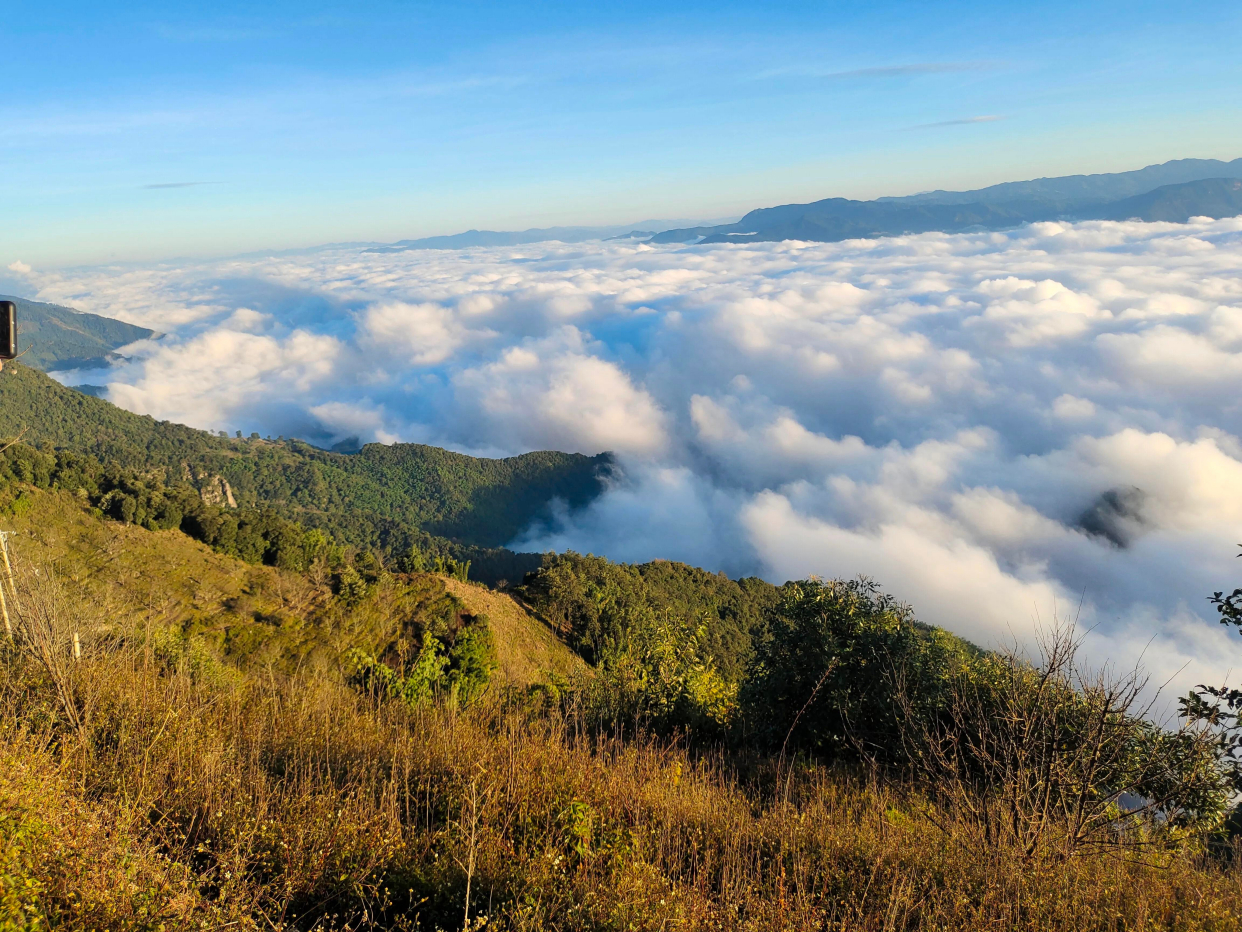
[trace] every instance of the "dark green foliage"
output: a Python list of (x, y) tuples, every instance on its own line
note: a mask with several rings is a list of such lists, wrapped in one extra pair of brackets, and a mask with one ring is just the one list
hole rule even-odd
[[(902, 751), (903, 718), (914, 712), (932, 719), (944, 703), (954, 678), (979, 652), (967, 643), (943, 631), (916, 623), (910, 609), (882, 593), (875, 583), (865, 580), (820, 582), (811, 580), (785, 584), (762, 637), (758, 640), (749, 677), (743, 688), (742, 701), (751, 734), (767, 746), (797, 748), (830, 757), (861, 754), (892, 760)], [(913, 698), (916, 708), (901, 708), (899, 692)]]
[[(305, 571), (317, 557), (327, 555), (332, 541), (321, 530), (309, 530), (270, 509), (230, 509), (204, 502), (199, 491), (186, 483), (165, 484), (162, 472), (144, 474), (114, 466), (105, 467), (92, 458), (53, 448), (46, 443), (39, 449), (18, 442), (0, 453), (0, 490), (14, 482), (29, 484), (41, 489), (62, 489), (73, 493), (105, 516), (154, 531), (178, 529), (216, 550), (252, 563), (265, 563), (296, 572)], [(15, 513), (23, 499), (19, 491), (8, 508)]]
[(478, 696), (487, 685), (497, 666), (497, 656), (493, 637), (485, 618), (476, 618), (458, 632), (448, 652), (449, 665), (447, 682), (450, 690), (454, 690), (459, 702), (468, 703)]
[(553, 498), (577, 508), (598, 495), (611, 457), (541, 452), (500, 460), (480, 459), (418, 444), (367, 445), (357, 455), (334, 454), (297, 441), (277, 442), (229, 438), (131, 413), (61, 385), (28, 367), (13, 363), (0, 372), (0, 436), (22, 435), (28, 443), (42, 443), (145, 476), (162, 474), (167, 482), (187, 475), (223, 478), (243, 509), (267, 511), (307, 527), (318, 528), (344, 544), (394, 557), (408, 553), (412, 547), (437, 551), (460, 562), (471, 561), (477, 580), (518, 579), (539, 566), (540, 556), (497, 549), (547, 514)]
[(470, 560), (460, 561), (433, 547), (424, 549), (415, 544), (398, 560), (398, 566), (403, 572), (412, 573), (426, 572), (449, 576), (464, 582), (469, 578)]
[(18, 343), (22, 361), (27, 365), (46, 370), (98, 367), (106, 364), (108, 354), (117, 348), (154, 335), (153, 331), (117, 320), (87, 313), (80, 313), (69, 308), (10, 296), (0, 296), (4, 300), (13, 300), (17, 306), (19, 326)]
[(636, 720), (663, 732), (689, 729), (698, 737), (715, 737), (724, 733), (734, 722), (737, 706), (738, 683), (723, 678), (702, 646), (707, 636), (707, 624), (668, 612), (661, 615), (650, 609), (639, 610), (616, 644), (605, 649), (598, 665), (598, 676), (592, 696), (597, 713), (606, 721)]
[(1215, 731), (1219, 748), (1219, 753), (1234, 792), (1242, 793), (1242, 690), (1226, 687), (1217, 687), (1201, 684), (1180, 701), (1180, 715), (1191, 722), (1200, 723)]
[[(1180, 701), (1182, 717), (1212, 729), (1217, 737), (1220, 755), (1235, 793), (1242, 793), (1242, 690), (1225, 686), (1216, 687), (1200, 684), (1197, 690), (1190, 693)], [(1231, 592), (1217, 591), (1209, 599), (1219, 613), (1219, 623), (1239, 629), (1242, 634), (1242, 589), (1236, 588)], [(1242, 825), (1242, 817), (1235, 816), (1235, 821)]]
[(776, 602), (778, 589), (757, 577), (734, 580), (680, 563), (660, 561), (639, 565), (615, 564), (605, 558), (569, 552), (546, 557), (542, 568), (526, 577), (520, 594), (592, 663), (598, 663), (608, 651), (621, 648), (632, 625), (640, 618), (669, 616), (694, 620), (704, 628), (700, 649), (727, 680), (738, 681), (749, 662), (754, 634), (763, 628), (765, 612)]

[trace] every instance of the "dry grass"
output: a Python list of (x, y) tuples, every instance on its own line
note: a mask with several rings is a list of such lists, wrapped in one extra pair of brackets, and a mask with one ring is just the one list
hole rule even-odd
[(101, 929), (218, 928), (224, 923), (245, 924), (248, 917), (231, 914), (203, 897), (196, 875), (185, 865), (172, 861), (154, 847), (141, 814), (126, 808), (115, 797), (91, 801), (74, 782), (75, 768), (67, 768), (46, 734), (32, 734), (9, 722), (0, 733), (0, 929), (37, 929), (48, 928)]
[[(42, 886), (46, 911), (65, 911), (67, 927), (89, 928), (68, 892), (89, 903), (121, 902), (107, 928), (157, 928), (143, 917), (156, 914), (172, 928), (208, 911), (261, 927), (461, 928), (471, 861), (471, 915), (511, 929), (1119, 929), (1236, 930), (1242, 922), (1242, 886), (1237, 872), (1208, 862), (1189, 847), (1131, 861), (1123, 854), (1023, 864), (1021, 852), (987, 844), (978, 832), (941, 811), (933, 824), (918, 793), (873, 785), (855, 775), (809, 767), (796, 771), (786, 803), (766, 766), (749, 767), (744, 778), (724, 757), (699, 758), (652, 739), (591, 736), (571, 715), (536, 715), (497, 706), (462, 713), (443, 708), (373, 707), (344, 687), (321, 678), (252, 677), (233, 690), (149, 667), (140, 652), (119, 651), (84, 662), (97, 704), (87, 744), (38, 740), (12, 725), (0, 737), (3, 761), (23, 761), (0, 786), (5, 812), (34, 812), (49, 827), (30, 876)], [(53, 703), (40, 674), (10, 662), (6, 722), (35, 722)]]
[(534, 616), (508, 593), (490, 590), (479, 584), (444, 578), (447, 590), (460, 599), (472, 614), (486, 616), (497, 648), (498, 672), (501, 679), (513, 686), (524, 687), (545, 682), (550, 678), (571, 683), (591, 674), (585, 662), (556, 636), (549, 626)]

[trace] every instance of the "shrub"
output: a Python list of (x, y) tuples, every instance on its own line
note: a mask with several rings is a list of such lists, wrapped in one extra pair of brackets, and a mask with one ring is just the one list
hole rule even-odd
[[(955, 677), (967, 673), (980, 652), (946, 632), (917, 624), (909, 608), (882, 593), (873, 581), (860, 580), (823, 582), (812, 580), (785, 584), (757, 647), (749, 676), (742, 689), (742, 701), (750, 736), (771, 748), (803, 749), (826, 758), (865, 756), (895, 765), (903, 759), (903, 738), (911, 715), (928, 722), (943, 708)], [(899, 694), (908, 697), (906, 709), (899, 706)]]
[(684, 727), (717, 731), (731, 724), (736, 711), (737, 686), (723, 679), (702, 647), (707, 635), (706, 621), (695, 623), (668, 612), (660, 614), (648, 609), (639, 611), (626, 627), (619, 643), (606, 649), (601, 659), (594, 692), (606, 716), (641, 719), (661, 730)]

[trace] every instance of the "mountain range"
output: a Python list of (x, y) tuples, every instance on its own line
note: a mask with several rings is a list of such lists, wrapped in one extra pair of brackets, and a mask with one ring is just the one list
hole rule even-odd
[(686, 224), (676, 221), (649, 220), (618, 226), (571, 226), (509, 231), (471, 230), (457, 234), (405, 240), (365, 250), (377, 253), (519, 245), (550, 241), (574, 243), (596, 240), (634, 239), (644, 242), (698, 244), (795, 239), (824, 242), (914, 233), (1007, 229), (1031, 222), (1054, 220), (1129, 220), (1185, 222), (1192, 216), (1227, 217), (1242, 214), (1242, 194), (1232, 180), (1242, 179), (1241, 158), (1230, 161), (1210, 159), (1179, 159), (1126, 172), (1063, 176), (1002, 183), (968, 191), (937, 190), (904, 196), (886, 196), (866, 201), (838, 198), (752, 210), (736, 222)]
[[(649, 243), (711, 243), (798, 240), (825, 242), (931, 232), (950, 233), (1004, 229), (1038, 221), (1125, 220), (1184, 222), (1195, 216), (1232, 217), (1242, 212), (1242, 158), (1233, 161), (1183, 160), (1127, 173), (1071, 176), (1003, 184), (968, 192), (934, 192), (906, 197), (861, 201), (838, 198), (752, 210), (736, 223), (669, 230), (654, 235)], [(1200, 176), (1159, 185), (1152, 182), (1189, 175)]]
[(574, 243), (598, 240), (638, 238), (646, 240), (660, 231), (686, 225), (686, 220), (644, 220), (633, 224), (602, 226), (574, 226), (528, 229), (523, 231), (509, 232), (471, 229), (462, 233), (405, 240), (364, 250), (371, 253), (386, 253), (425, 249), (459, 249), (477, 247), (509, 246), (551, 241)]

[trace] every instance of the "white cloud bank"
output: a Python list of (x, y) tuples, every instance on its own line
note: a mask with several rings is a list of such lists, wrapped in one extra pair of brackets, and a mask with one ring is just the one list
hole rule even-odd
[(919, 616), (989, 645), (1028, 638), (1037, 618), (1082, 612), (1096, 659), (1145, 660), (1158, 680), (1176, 674), (1177, 688), (1242, 668), (1242, 639), (1217, 625), (1204, 596), (1234, 582), (1242, 512), (1242, 219), (1187, 224), (1040, 223), (1007, 233), (935, 234), (833, 244), (778, 243), (689, 248), (596, 244), (373, 254), (343, 249), (196, 264), (24, 273), (44, 298), (153, 327), (169, 336), (133, 346), (131, 362), (105, 374), (111, 399), (133, 410), (209, 428), (304, 436), (313, 440), (416, 440), (494, 456), (541, 448), (620, 453), (626, 472), (590, 509), (529, 532), (517, 545), (588, 550), (628, 560), (668, 557), (772, 579), (866, 573), (914, 605)]

